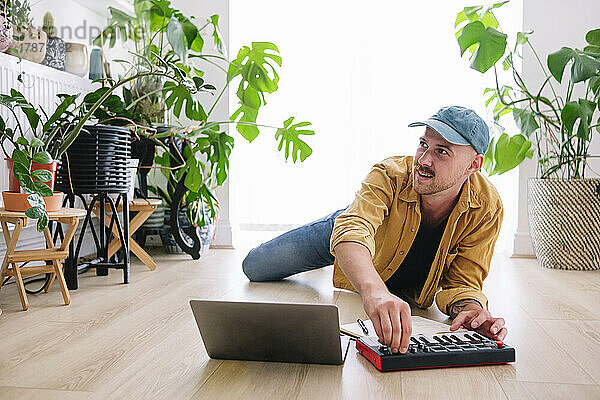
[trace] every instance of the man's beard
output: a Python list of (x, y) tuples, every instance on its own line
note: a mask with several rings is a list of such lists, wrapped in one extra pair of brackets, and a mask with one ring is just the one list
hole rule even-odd
[[(436, 176), (434, 171), (417, 163), (413, 164), (413, 186), (416, 192), (422, 195), (429, 195), (438, 193), (446, 190), (454, 186), (461, 180), (461, 173), (451, 177), (446, 181), (440, 181)], [(433, 176), (429, 182), (422, 182), (417, 179), (417, 171)]]

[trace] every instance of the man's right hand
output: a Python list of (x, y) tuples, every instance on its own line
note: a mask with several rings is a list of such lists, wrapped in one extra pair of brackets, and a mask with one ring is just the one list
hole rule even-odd
[(378, 336), (380, 341), (391, 348), (392, 353), (396, 353), (399, 351), (404, 354), (408, 349), (412, 331), (411, 316), (411, 312), (409, 304), (385, 290), (380, 290), (373, 293), (363, 294), (363, 302), (365, 311), (371, 320)]

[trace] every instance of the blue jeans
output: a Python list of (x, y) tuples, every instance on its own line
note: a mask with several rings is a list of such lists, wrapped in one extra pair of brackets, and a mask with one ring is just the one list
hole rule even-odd
[(287, 232), (251, 250), (243, 261), (242, 265), (243, 271), (251, 281), (277, 281), (298, 273), (320, 268), (334, 264), (334, 257), (330, 252), (330, 241), (335, 219), (346, 208), (344, 208), (315, 221)]

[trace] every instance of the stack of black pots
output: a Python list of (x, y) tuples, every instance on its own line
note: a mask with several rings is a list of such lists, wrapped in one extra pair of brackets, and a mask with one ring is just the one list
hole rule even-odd
[(130, 131), (126, 128), (98, 125), (85, 127), (61, 159), (56, 179), (56, 185), (59, 190), (69, 194), (122, 193), (126, 193), (129, 189), (128, 161), (130, 157)]

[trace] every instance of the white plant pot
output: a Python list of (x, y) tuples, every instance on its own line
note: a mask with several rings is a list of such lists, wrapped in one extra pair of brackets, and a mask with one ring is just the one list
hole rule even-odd
[(600, 179), (591, 179), (529, 179), (528, 184), (528, 210), (530, 233), (533, 245), (538, 261), (543, 267), (550, 268), (572, 270), (600, 270)]
[(68, 42), (66, 45), (65, 71), (82, 77), (88, 75), (89, 71), (89, 56), (87, 46), (83, 44), (77, 43)]

